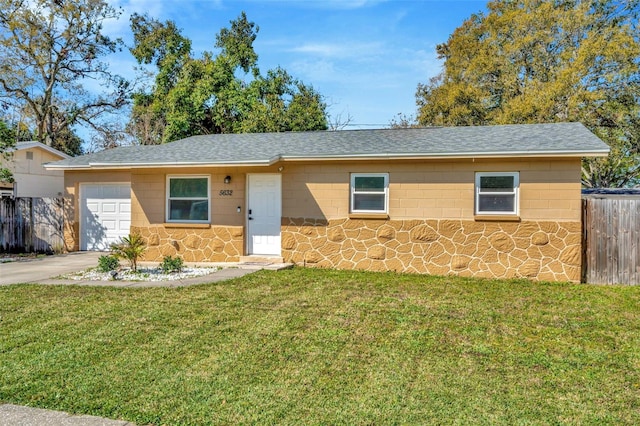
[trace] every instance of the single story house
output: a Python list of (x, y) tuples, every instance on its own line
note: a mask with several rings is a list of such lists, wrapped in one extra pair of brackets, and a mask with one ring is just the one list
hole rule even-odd
[(38, 197), (49, 198), (62, 197), (64, 190), (64, 173), (60, 170), (47, 170), (42, 164), (71, 158), (66, 154), (37, 141), (17, 142), (15, 147), (9, 151), (9, 159), (0, 158), (0, 166), (11, 170), (15, 182), (11, 183), (0, 181), (0, 195), (18, 197)]
[(271, 257), (293, 263), (320, 267), (488, 277), (526, 277), (542, 280), (580, 281), (581, 270), (581, 158), (606, 155), (609, 147), (579, 123), (252, 134), (198, 135), (164, 145), (122, 147), (48, 164), (49, 169), (65, 171), (66, 229), (67, 245), (75, 250), (103, 250), (114, 240), (131, 232), (143, 235), (148, 245), (144, 259), (158, 262), (165, 255), (180, 255), (186, 262), (237, 261), (246, 256)]

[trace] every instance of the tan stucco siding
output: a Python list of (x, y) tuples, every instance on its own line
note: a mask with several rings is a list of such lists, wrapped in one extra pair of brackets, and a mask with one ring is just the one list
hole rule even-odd
[[(20, 150), (13, 153), (14, 172), (44, 176), (55, 176), (62, 177), (64, 173), (63, 171), (45, 170), (42, 164), (57, 161), (61, 159), (61, 157), (40, 148), (35, 147), (30, 149)], [(31, 152), (33, 157), (32, 159), (27, 159), (27, 152)]]
[(131, 184), (132, 192), (132, 201), (131, 212), (132, 226), (147, 226), (151, 224), (160, 224), (164, 222), (165, 174), (155, 170), (136, 170), (132, 171), (132, 180)]
[(302, 164), (287, 164), (283, 172), (283, 216), (322, 219), (337, 219), (349, 216), (349, 187), (350, 173), (389, 173), (389, 217), (396, 220), (411, 219), (474, 219), (474, 189), (476, 172), (520, 172), (520, 217), (524, 220), (580, 221), (580, 159), (555, 160), (545, 159), (518, 161), (477, 160), (465, 159), (455, 161), (419, 161), (387, 163), (383, 162), (356, 163), (348, 162), (326, 165), (314, 163)]

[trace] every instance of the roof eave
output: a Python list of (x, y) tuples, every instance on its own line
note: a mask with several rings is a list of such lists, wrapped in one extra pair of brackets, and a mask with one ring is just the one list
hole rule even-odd
[(461, 159), (484, 158), (512, 158), (516, 157), (541, 158), (571, 158), (594, 157), (603, 157), (608, 155), (609, 148), (601, 150), (581, 151), (542, 151), (502, 152), (481, 152), (459, 153), (408, 154), (402, 153), (360, 154), (337, 155), (325, 156), (281, 156), (282, 161), (316, 161), (339, 160), (374, 160), (378, 159), (395, 160), (406, 160), (411, 159), (420, 160), (443, 159)]
[(80, 165), (44, 165), (47, 170), (117, 170), (139, 168), (170, 168), (193, 167), (246, 167), (269, 166), (281, 161), (344, 161), (383, 160), (431, 160), (454, 159), (493, 158), (512, 158), (516, 157), (539, 158), (566, 158), (603, 157), (608, 155), (609, 148), (601, 150), (579, 151), (530, 151), (498, 152), (437, 153), (427, 154), (388, 153), (372, 154), (318, 155), (314, 156), (304, 155), (279, 155), (266, 160), (211, 162), (179, 162), (163, 163), (159, 162), (145, 163), (92, 163)]
[(8, 150), (8, 152), (12, 152), (25, 150), (34, 148), (43, 150), (59, 157), (62, 159), (68, 159), (72, 158), (71, 156), (54, 148), (48, 146), (39, 142), (31, 141), (24, 143), (19, 147), (15, 146)]
[(214, 162), (195, 162), (147, 163), (91, 163), (79, 165), (45, 165), (46, 170), (117, 170), (139, 168), (170, 168), (193, 167), (225, 167), (232, 166), (237, 167), (268, 166), (278, 161), (278, 157), (270, 160), (242, 161)]

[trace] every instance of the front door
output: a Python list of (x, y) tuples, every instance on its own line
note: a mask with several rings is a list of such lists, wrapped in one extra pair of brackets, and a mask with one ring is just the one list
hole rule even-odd
[(248, 254), (281, 256), (281, 174), (248, 174), (247, 207), (247, 226), (248, 232), (247, 241), (248, 245), (247, 250)]

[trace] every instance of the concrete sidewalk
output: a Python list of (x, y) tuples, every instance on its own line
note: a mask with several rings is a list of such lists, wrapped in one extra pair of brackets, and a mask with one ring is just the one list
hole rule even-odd
[(126, 421), (105, 419), (100, 417), (83, 415), (71, 415), (64, 412), (21, 406), (10, 404), (0, 405), (0, 426), (134, 426), (134, 424)]

